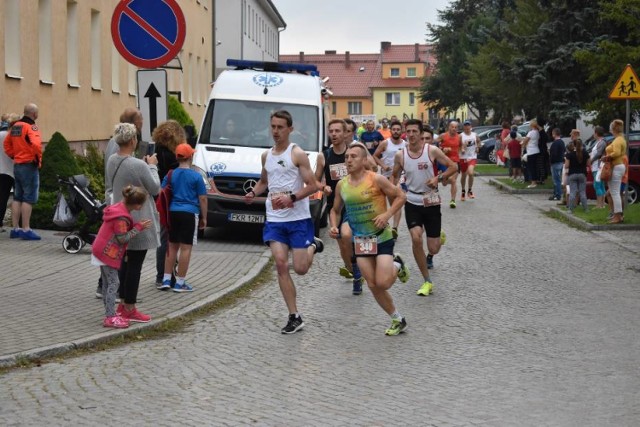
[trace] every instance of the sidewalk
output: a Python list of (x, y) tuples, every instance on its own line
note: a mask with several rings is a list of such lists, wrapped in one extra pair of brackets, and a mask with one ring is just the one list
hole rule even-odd
[(138, 305), (140, 310), (152, 316), (152, 322), (145, 324), (135, 324), (124, 330), (107, 329), (102, 326), (104, 311), (102, 300), (94, 297), (100, 270), (90, 264), (90, 246), (88, 245), (77, 254), (67, 254), (62, 247), (63, 232), (37, 230), (42, 237), (41, 241), (10, 240), (8, 231), (0, 234), (0, 283), (0, 366), (14, 365), (18, 357), (34, 358), (54, 355), (79, 347), (85, 347), (130, 331), (155, 325), (165, 320), (183, 315), (224, 296), (255, 278), (269, 262), (270, 252), (258, 243), (233, 243), (209, 239), (200, 241), (193, 252), (188, 276), (196, 291), (185, 294), (155, 290), (155, 250), (148, 253), (143, 267), (139, 295), (143, 299)]

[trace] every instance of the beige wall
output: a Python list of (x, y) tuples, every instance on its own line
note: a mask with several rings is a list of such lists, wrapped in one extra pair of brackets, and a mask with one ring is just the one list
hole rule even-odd
[[(67, 68), (67, 0), (51, 0), (51, 30), (52, 84), (40, 82), (39, 41), (39, 0), (18, 0), (20, 33), (20, 78), (7, 77), (5, 51), (6, 27), (9, 3), (17, 0), (1, 0), (0, 6), (0, 111), (21, 113), (24, 105), (29, 102), (35, 102), (40, 108), (38, 123), (45, 142), (58, 130), (70, 141), (107, 140), (124, 107), (136, 106), (135, 87), (135, 73), (131, 73), (129, 64), (118, 55), (118, 64), (119, 86), (117, 92), (112, 90), (112, 43), (110, 21), (117, 1), (93, 0), (77, 0), (78, 87), (69, 87)], [(182, 98), (184, 105), (198, 127), (203, 116), (211, 80), (212, 34), (212, 23), (211, 0), (179, 0), (187, 23), (187, 34), (182, 55), (184, 75), (180, 86), (176, 71), (169, 70), (169, 91), (193, 88), (191, 103), (183, 91)], [(91, 32), (92, 10), (99, 11), (100, 31), (100, 76), (99, 87), (92, 88), (92, 53)], [(194, 71), (188, 67), (197, 65), (196, 57), (200, 57), (200, 68)], [(188, 53), (192, 53), (194, 60), (192, 65), (188, 60)]]
[[(366, 115), (373, 114), (373, 104), (371, 98), (329, 98), (329, 106), (330, 118), (347, 118), (350, 116), (348, 112), (348, 102), (362, 102), (362, 110), (361, 114)], [(332, 114), (331, 103), (336, 101), (336, 114)]]
[(394, 78), (390, 77), (391, 73), (391, 68), (399, 68), (399, 74), (398, 78), (412, 78), (407, 75), (407, 70), (410, 68), (415, 68), (416, 72), (416, 78), (420, 78), (424, 76), (425, 67), (423, 63), (395, 63), (397, 64), (390, 63), (386, 63), (382, 65), (382, 77), (385, 79)]

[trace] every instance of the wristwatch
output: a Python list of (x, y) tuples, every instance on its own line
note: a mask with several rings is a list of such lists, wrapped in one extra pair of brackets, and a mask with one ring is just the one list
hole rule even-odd
[(290, 196), (290, 198), (292, 202), (296, 202), (297, 198), (295, 194), (293, 193), (291, 193)]

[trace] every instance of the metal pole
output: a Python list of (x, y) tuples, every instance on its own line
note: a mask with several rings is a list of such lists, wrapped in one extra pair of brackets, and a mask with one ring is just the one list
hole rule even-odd
[[(630, 120), (631, 116), (630, 112), (631, 110), (630, 103), (630, 99), (626, 99), (626, 103), (625, 126), (626, 148), (626, 155), (629, 160), (629, 152), (630, 130)], [(626, 206), (627, 196), (628, 189), (626, 187), (624, 192), (621, 196), (623, 197), (623, 211)]]

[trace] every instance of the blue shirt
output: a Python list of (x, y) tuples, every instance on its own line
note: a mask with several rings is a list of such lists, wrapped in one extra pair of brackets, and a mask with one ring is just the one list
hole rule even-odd
[(372, 155), (374, 153), (377, 147), (378, 143), (385, 139), (380, 132), (375, 130), (371, 132), (366, 131), (361, 134), (360, 141), (365, 144), (365, 145)]
[[(172, 197), (169, 209), (171, 211), (178, 211), (196, 214), (200, 214), (200, 207), (199, 196), (207, 194), (203, 179), (200, 174), (190, 169), (182, 168), (177, 168), (172, 171), (171, 179)], [(163, 180), (162, 185), (163, 189), (167, 184), (167, 175)]]
[(566, 150), (564, 141), (561, 139), (554, 140), (549, 149), (550, 161), (551, 164), (564, 162), (565, 156), (565, 152)]

